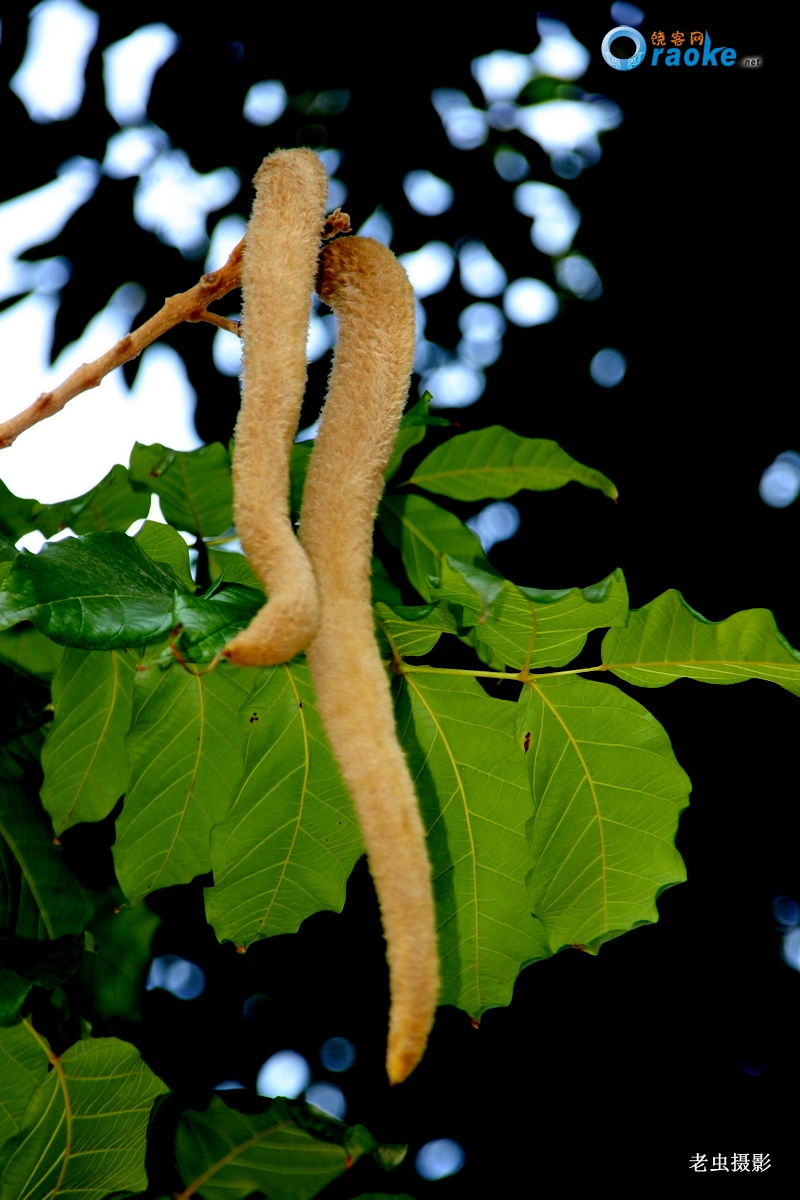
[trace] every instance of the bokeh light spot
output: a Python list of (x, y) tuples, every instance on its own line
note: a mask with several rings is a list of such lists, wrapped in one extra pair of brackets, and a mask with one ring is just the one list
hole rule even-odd
[(183, 1000), (192, 1000), (198, 998), (205, 989), (205, 974), (199, 966), (179, 956), (173, 955), (164, 955), (153, 958), (145, 987), (148, 991), (158, 989), (167, 991), (177, 998)]
[(517, 182), (525, 178), (530, 168), (528, 161), (522, 154), (510, 149), (500, 149), (494, 155), (494, 166), (500, 176), (508, 182)]
[(611, 348), (604, 348), (596, 353), (590, 361), (590, 375), (594, 382), (605, 389), (617, 386), (623, 379), (626, 373), (627, 367), (626, 359), (618, 350)]
[(784, 962), (795, 970), (800, 971), (800, 928), (793, 928), (782, 938), (782, 955)]
[(461, 285), (469, 294), (481, 297), (491, 297), (499, 295), (507, 286), (507, 273), (482, 242), (476, 239), (469, 239), (459, 250), (459, 261)]
[(455, 1174), (463, 1167), (466, 1157), (463, 1148), (455, 1141), (451, 1139), (438, 1139), (427, 1143), (420, 1149), (416, 1156), (415, 1165), (417, 1172), (422, 1178), (430, 1181), (442, 1179)]
[(305, 1058), (297, 1052), (290, 1050), (284, 1050), (274, 1054), (263, 1064), (258, 1073), (256, 1084), (257, 1095), (272, 1098), (279, 1096), (295, 1099), (305, 1091), (311, 1080), (310, 1068)]
[(428, 170), (414, 170), (407, 173), (403, 181), (403, 189), (410, 205), (416, 212), (426, 216), (437, 216), (448, 210), (453, 205), (454, 191), (451, 185)]
[(788, 929), (800, 924), (800, 906), (794, 898), (784, 895), (779, 895), (773, 899), (771, 907), (774, 918), (784, 928)]
[(431, 408), (466, 407), (476, 402), (484, 392), (486, 380), (481, 371), (460, 360), (453, 360), (440, 365), (423, 378), (420, 394), (430, 390), (432, 395)]
[(176, 52), (181, 38), (165, 23), (154, 23), (140, 28), (127, 37), (109, 46), (103, 51), (106, 104), (108, 111), (120, 126), (145, 120), (152, 87), (157, 71)]
[(548, 322), (554, 319), (558, 311), (558, 299), (553, 290), (540, 280), (532, 278), (522, 278), (513, 282), (506, 290), (503, 300), (504, 311), (509, 320), (520, 327), (530, 327)]
[(336, 1120), (343, 1121), (347, 1108), (345, 1096), (340, 1088), (334, 1084), (326, 1082), (317, 1082), (308, 1087), (305, 1093), (305, 1099), (308, 1104)]
[(329, 1071), (337, 1073), (346, 1071), (351, 1068), (356, 1058), (356, 1049), (352, 1042), (343, 1037), (334, 1037), (327, 1040), (320, 1049), (320, 1060), (323, 1066)]
[(516, 534), (520, 526), (520, 513), (514, 505), (505, 501), (499, 501), (490, 504), (464, 523), (477, 536), (485, 553), (489, 552), (495, 544), (508, 540)]
[(251, 124), (264, 127), (273, 123), (281, 117), (288, 104), (288, 97), (284, 86), (279, 80), (268, 80), (254, 84), (249, 90), (246, 96), (243, 108), (243, 116)]
[(450, 282), (455, 262), (455, 256), (451, 247), (441, 241), (434, 241), (426, 244), (417, 251), (401, 255), (399, 261), (406, 271), (416, 295), (421, 298), (441, 291)]
[(763, 472), (759, 485), (759, 493), (763, 501), (770, 507), (779, 508), (787, 507), (795, 501), (800, 493), (800, 454), (793, 451), (787, 451), (777, 456), (774, 462)]
[(611, 18), (616, 25), (627, 25), (637, 28), (643, 22), (645, 14), (643, 10), (634, 4), (628, 3), (623, 0), (617, 0), (611, 5), (610, 14)]
[(32, 121), (42, 124), (71, 118), (79, 111), (85, 92), (85, 69), (89, 54), (96, 41), (99, 24), (98, 14), (75, 0), (46, 0), (31, 9), (25, 54), (19, 68), (8, 85), (24, 104)]
[(265, 1015), (269, 1002), (269, 998), (267, 994), (263, 993), (255, 993), (247, 998), (243, 1004), (243, 1015), (245, 1019), (251, 1022), (255, 1022)]

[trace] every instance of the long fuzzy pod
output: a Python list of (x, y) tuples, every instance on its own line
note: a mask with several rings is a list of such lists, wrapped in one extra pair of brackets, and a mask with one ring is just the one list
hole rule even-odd
[(397, 740), (389, 685), (375, 638), (370, 596), (372, 531), (383, 480), (407, 393), (414, 352), (415, 327), (413, 293), (403, 269), (388, 249), (371, 239), (353, 238), (332, 243), (322, 253), (318, 293), (338, 314), (339, 330), (329, 391), (307, 476), (299, 533), (315, 572), (321, 607), (320, 631), (306, 649), (322, 722), (356, 809), (382, 914), (390, 973), (391, 999), (387, 1067), (391, 1083), (405, 1080), (422, 1057), (435, 1014), (439, 983), (436, 929), (430, 867), (417, 800), (406, 760)]
[(306, 384), (306, 339), (324, 221), (328, 185), (326, 171), (317, 155), (308, 149), (278, 150), (263, 161), (254, 179), (256, 196), (246, 238), (242, 275), (243, 297), (243, 398), (236, 429), (233, 469), (236, 529), (269, 599), (247, 628), (229, 642), (223, 653), (236, 665), (264, 666), (285, 662), (306, 646), (318, 626), (319, 610), (316, 587), (309, 562), (292, 529), (288, 504), (290, 455)]

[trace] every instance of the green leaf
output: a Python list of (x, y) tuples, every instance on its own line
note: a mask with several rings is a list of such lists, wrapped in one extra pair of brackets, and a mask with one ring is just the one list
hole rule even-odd
[(394, 608), (379, 602), (374, 608), (376, 620), (380, 630), (385, 634), (398, 654), (404, 657), (419, 657), (428, 653), (438, 641), (442, 632), (458, 633), (458, 628), (454, 615), (444, 602), (436, 602), (428, 605), (410, 607), (399, 605)]
[(628, 595), (623, 573), (617, 570), (594, 586), (553, 591), (518, 586), (446, 556), (441, 565), (440, 584), (433, 589), (434, 595), (457, 607), (456, 618), (460, 626), (479, 626), (478, 635), (504, 665), (520, 670), (526, 667), (561, 666), (573, 660), (581, 651), (591, 630), (624, 624), (628, 613)]
[(302, 498), (310, 460), (314, 445), (314, 439), (292, 444), (290, 456), (290, 511), (294, 521), (299, 520), (302, 502)]
[(475, 680), (464, 676), (409, 674), (404, 676), (397, 704), (398, 731), (415, 781), (428, 842), (436, 900), (442, 980), (441, 1004), (454, 1004), (478, 1019), (487, 1009), (510, 1003), (514, 983), (522, 966), (549, 954), (541, 925), (533, 916), (525, 882), (531, 864), (525, 826), (533, 811), (524, 755), (515, 741), (515, 704), (488, 697)]
[(55, 672), (64, 654), (64, 650), (42, 634), (34, 627), (26, 622), (12, 628), (0, 632), (0, 660), (25, 674), (49, 681)]
[(188, 545), (175, 528), (160, 522), (146, 520), (135, 539), (143, 551), (153, 560), (170, 568), (187, 592), (194, 593), (196, 586), (191, 574)]
[(150, 560), (133, 539), (119, 533), (98, 534), (46, 544), (38, 555), (19, 554), (0, 590), (0, 627), (7, 628), (22, 620), (30, 620), (38, 629), (59, 644), (88, 649), (124, 648), (148, 643), (164, 636), (171, 626), (173, 594), (178, 582), (172, 572)]
[(102, 481), (87, 493), (74, 499), (41, 507), (33, 514), (37, 523), (36, 527), (48, 538), (68, 526), (77, 534), (118, 531), (123, 533), (136, 521), (146, 517), (149, 510), (149, 497), (142, 491), (135, 491), (130, 484), (128, 468), (116, 463)]
[(400, 466), (405, 453), (424, 439), (427, 427), (432, 426), (448, 427), (450, 423), (447, 419), (429, 415), (429, 406), (432, 396), (427, 390), (419, 401), (406, 412), (401, 420), (390, 460), (383, 476), (388, 481), (395, 475)]
[(731, 684), (754, 678), (773, 682), (796, 695), (800, 695), (800, 655), (778, 631), (772, 613), (765, 609), (743, 610), (720, 622), (710, 622), (688, 606), (678, 591), (669, 590), (642, 608), (631, 613), (625, 629), (610, 631), (604, 639), (602, 649), (603, 662), (617, 675), (631, 683), (647, 687), (662, 687), (682, 677), (718, 684)]
[(27, 1105), (34, 1090), (45, 1074), (47, 1064), (39, 1045), (31, 1035), (26, 1025), (20, 1023), (10, 1028), (0, 1029), (0, 1147), (20, 1129)]
[[(19, 1014), (33, 983), (0, 964), (0, 1026), (5, 1026), (13, 1024), (17, 1021)], [(3, 1060), (0, 1056), (0, 1066)], [(0, 1125), (2, 1120), (0, 1115)]]
[[(134, 1046), (115, 1038), (85, 1039), (70, 1048), (56, 1060), (43, 1038), (31, 1031), (39, 1044), (43, 1076), (28, 1103), (19, 1132), (6, 1143), (0, 1156), (0, 1200), (45, 1200), (56, 1192), (73, 1200), (95, 1200), (114, 1190), (146, 1188), (147, 1179), (144, 1167), (145, 1140), (149, 1114), (154, 1098), (167, 1089), (145, 1064)], [(45, 1075), (48, 1058), (56, 1068)]]
[(177, 646), (182, 656), (188, 661), (198, 663), (210, 662), (234, 635), (249, 624), (255, 614), (266, 602), (263, 592), (234, 585), (229, 587), (224, 587), (209, 597), (176, 595), (173, 613), (173, 624), (182, 628)]
[(209, 830), (225, 816), (240, 774), (248, 718), (239, 713), (257, 672), (237, 669), (225, 664), (215, 671), (202, 675), (187, 672), (177, 665), (163, 672), (156, 664), (138, 673), (134, 693), (134, 714), (127, 743), (132, 778), (118, 824), (113, 853), (119, 885), (132, 905), (155, 889), (187, 882), (210, 869)]
[(209, 547), (208, 553), (210, 576), (213, 584), (222, 579), (225, 584), (238, 584), (259, 591), (263, 595), (263, 588), (252, 568), (247, 557), (241, 553), (221, 550)]
[(381, 602), (393, 607), (402, 606), (402, 597), (400, 591), (392, 581), (384, 565), (374, 554), (372, 558), (371, 581), (372, 604)]
[(243, 711), (248, 733), (243, 776), (226, 819), (211, 832), (211, 857), (215, 886), (206, 890), (206, 916), (220, 940), (227, 939), (245, 945), (260, 937), (295, 931), (306, 917), (322, 909), (342, 911), (346, 881), (363, 848), (351, 803), (321, 729), (305, 661), (296, 661), (285, 666), (263, 669)]
[(409, 482), (429, 491), (465, 501), (508, 497), (523, 489), (538, 491), (556, 490), (571, 481), (599, 490), (615, 501), (619, 495), (613, 483), (598, 471), (580, 464), (551, 440), (523, 438), (499, 425), (455, 436), (435, 449), (418, 467)]
[(55, 717), (43, 747), (42, 762), (45, 774), (41, 795), (45, 809), (49, 812), (57, 835), (79, 822), (103, 820), (128, 788), (129, 770), (124, 740), (130, 726), (136, 662), (132, 654), (124, 651), (98, 652), (68, 649), (53, 680), (52, 693)]
[(8, 779), (0, 779), (0, 929), (31, 939), (55, 939), (64, 934), (83, 932), (91, 914), (90, 905), (78, 882), (61, 860), (60, 849), (54, 844), (51, 825), (37, 799), (26, 795), (17, 784)]
[(15, 1019), (29, 990), (36, 984), (49, 990), (53, 990), (72, 976), (78, 968), (84, 952), (84, 934), (62, 936), (53, 941), (45, 942), (0, 935), (0, 1024), (5, 1024)]
[(131, 454), (130, 473), (132, 483), (159, 495), (163, 517), (171, 524), (202, 538), (219, 535), (232, 526), (232, 486), (228, 453), (221, 443), (214, 443), (189, 452), (174, 451), (159, 444), (145, 445), (137, 442)]
[(492, 569), (481, 548), (479, 540), (457, 517), (422, 496), (409, 495), (390, 495), (384, 498), (379, 509), (380, 525), (391, 544), (400, 549), (409, 580), (427, 602), (436, 598), (432, 593), (429, 577), (439, 576), (442, 558), (446, 554), (480, 567), (490, 574)]
[(141, 998), (145, 975), (151, 954), (152, 940), (161, 919), (143, 903), (131, 908), (121, 905), (122, 895), (115, 887), (113, 899), (107, 899), (89, 926), (90, 937), (81, 967), (81, 983), (90, 1000), (92, 1010), (106, 1022), (120, 1020), (138, 1022), (141, 1016)]
[(63, 935), (53, 941), (43, 942), (0, 934), (0, 956), (4, 966), (26, 980), (51, 990), (65, 981), (77, 970), (83, 954), (84, 944), (84, 934)]
[[(295, 1119), (304, 1106), (292, 1105), (280, 1098), (272, 1101), (263, 1111), (244, 1113), (231, 1108), (218, 1096), (214, 1096), (204, 1114), (187, 1109), (181, 1116), (176, 1135), (176, 1155), (178, 1168), (185, 1185), (182, 1196), (202, 1195), (203, 1200), (242, 1200), (255, 1191), (265, 1193), (272, 1200), (309, 1200), (346, 1171), (348, 1154), (354, 1162), (361, 1151), (358, 1143), (345, 1149), (348, 1127), (338, 1123), (338, 1141), (322, 1140), (299, 1125)], [(324, 1122), (317, 1119), (313, 1125), (322, 1127)]]
[(656, 898), (663, 890), (685, 880), (685, 867), (673, 843), (679, 816), (688, 803), (690, 782), (674, 757), (666, 732), (648, 711), (614, 687), (574, 677), (540, 679), (524, 688), (518, 704), (517, 736), (526, 753), (536, 811), (527, 828), (534, 866), (528, 881), (534, 914), (542, 921), (552, 953), (572, 944), (595, 952), (603, 942), (637, 926), (658, 921)]
[(0, 535), (14, 543), (26, 533), (38, 528), (35, 512), (40, 506), (36, 500), (17, 497), (8, 489), (4, 482), (0, 479)]

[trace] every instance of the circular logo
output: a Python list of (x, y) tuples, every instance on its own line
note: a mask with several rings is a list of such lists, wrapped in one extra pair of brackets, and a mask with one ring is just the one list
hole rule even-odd
[[(605, 36), (602, 42), (601, 50), (603, 57), (608, 65), (617, 70), (630, 70), (640, 65), (646, 56), (646, 45), (644, 37), (638, 30), (630, 26), (622, 25), (610, 30)], [(622, 36), (631, 38), (635, 46), (633, 55), (627, 59), (620, 59), (611, 52), (611, 45), (614, 40)]]

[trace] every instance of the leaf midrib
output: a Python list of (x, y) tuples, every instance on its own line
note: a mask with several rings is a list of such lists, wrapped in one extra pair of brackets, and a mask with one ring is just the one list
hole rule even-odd
[(480, 951), (477, 866), (477, 858), (470, 811), (467, 802), (466, 791), (459, 767), (448, 740), (436, 716), (412, 677), (406, 675), (405, 679), (422, 703), (442, 741), (448, 755), (462, 801), (466, 825), (470, 843), (470, 855), (472, 870), (474, 919), (475, 933), (475, 961), (474, 982), (478, 1003), (478, 1009), (482, 1007), (480, 975)]

